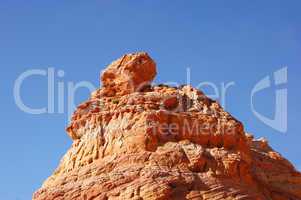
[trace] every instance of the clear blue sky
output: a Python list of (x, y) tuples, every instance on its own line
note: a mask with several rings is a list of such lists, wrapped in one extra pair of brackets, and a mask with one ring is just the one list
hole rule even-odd
[[(53, 171), (58, 164), (59, 160), (70, 146), (71, 142), (64, 130), (68, 121), (67, 113), (33, 115), (25, 113), (16, 106), (13, 96), (14, 81), (20, 74), (29, 69), (45, 69), (49, 67), (64, 70), (65, 74), (63, 78), (56, 77), (56, 88), (58, 81), (66, 83), (71, 82), (90, 81), (95, 85), (99, 86), (99, 72), (110, 62), (125, 53), (140, 51), (147, 51), (157, 62), (158, 70), (157, 83), (171, 81), (186, 82), (186, 66), (191, 68), (191, 81), (193, 85), (206, 81), (217, 83), (234, 81), (235, 85), (228, 90), (226, 109), (245, 124), (246, 131), (254, 133), (256, 137), (266, 137), (274, 148), (301, 169), (300, 127), (301, 45), (301, 2), (297, 0), (256, 0), (250, 1), (240, 0), (153, 1), (115, 1), (111, 0), (85, 1), (32, 1), (0, 0), (0, 88), (1, 102), (0, 181), (0, 199), (11, 200), (29, 200), (32, 194)], [(250, 111), (250, 93), (255, 84), (261, 79), (284, 66), (288, 66), (288, 84), (283, 87), (288, 87), (288, 131), (284, 134), (277, 131), (264, 124)], [(37, 76), (24, 82), (22, 86), (22, 97), (25, 103), (33, 107), (40, 107), (47, 104), (47, 81), (45, 77)], [(256, 108), (259, 112), (271, 117), (274, 113), (275, 101), (275, 88), (271, 87), (256, 96)], [(88, 90), (80, 89), (76, 94), (76, 104), (88, 98)], [(207, 87), (206, 91), (209, 95), (213, 91)], [(57, 100), (55, 107), (57, 112)]]

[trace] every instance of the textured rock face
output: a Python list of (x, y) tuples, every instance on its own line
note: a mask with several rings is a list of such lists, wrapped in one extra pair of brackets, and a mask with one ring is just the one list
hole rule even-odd
[(175, 88), (163, 85), (155, 86), (149, 85), (156, 73), (156, 67), (154, 61), (145, 53), (137, 53), (124, 56), (111, 64), (104, 72), (101, 79), (103, 87), (93, 93), (90, 99), (77, 107), (67, 131), (74, 143), (62, 159), (56, 171), (46, 180), (41, 188), (33, 196), (33, 200), (87, 200), (148, 199), (153, 200), (176, 199), (210, 200), (227, 199), (284, 200), (301, 199), (301, 174), (295, 170), (291, 164), (278, 153), (271, 149), (265, 140), (254, 140), (252, 136), (244, 132), (242, 124), (222, 109), (218, 103), (209, 99), (201, 92), (189, 86)]
[(121, 58), (113, 62), (103, 73), (101, 78), (103, 85), (103, 95), (107, 96), (111, 96), (128, 94), (133, 92), (140, 91), (149, 86), (149, 85), (154, 78), (156, 74), (156, 66), (153, 60), (145, 53), (137, 53), (135, 54), (131, 54), (125, 55)]

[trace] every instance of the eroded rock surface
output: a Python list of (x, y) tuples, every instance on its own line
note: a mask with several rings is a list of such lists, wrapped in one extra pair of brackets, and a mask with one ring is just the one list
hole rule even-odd
[(43, 185), (33, 196), (33, 200), (121, 200), (125, 199), (146, 200), (182, 199), (205, 200), (220, 200), (224, 199), (233, 200), (251, 199), (260, 200), (290, 200), (301, 199), (301, 174), (295, 170), (292, 164), (272, 149), (265, 140), (256, 140), (249, 134), (245, 133), (242, 123), (223, 110), (218, 103), (208, 98), (201, 92), (189, 86), (171, 87), (165, 85), (151, 86), (151, 82), (156, 74), (156, 67), (154, 61), (145, 53), (127, 54), (111, 64), (103, 73), (101, 78), (103, 87), (91, 94), (90, 99), (78, 106), (66, 131), (74, 142), (71, 147), (62, 159), (56, 171), (45, 181)]
[(147, 53), (135, 53), (133, 54), (129, 54), (125, 55), (112, 63), (103, 71), (101, 78), (103, 88), (102, 92), (104, 96), (115, 96), (127, 94), (141, 91), (145, 88), (148, 87), (156, 75), (156, 65), (154, 61), (149, 57)]

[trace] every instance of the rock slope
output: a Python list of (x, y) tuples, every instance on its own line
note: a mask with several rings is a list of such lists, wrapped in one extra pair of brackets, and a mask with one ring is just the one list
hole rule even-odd
[(188, 199), (195, 200), (241, 200), (245, 199), (264, 200), (293, 200), (301, 199), (301, 174), (295, 170), (292, 164), (271, 148), (265, 140), (256, 140), (249, 134), (245, 132), (242, 124), (228, 113), (216, 102), (208, 98), (201, 92), (187, 85), (175, 88), (165, 85), (152, 86), (151, 82), (156, 74), (156, 64), (147, 54), (143, 53), (128, 54), (110, 64), (101, 76), (102, 87), (93, 93), (87, 101), (79, 105), (73, 116), (67, 132), (74, 142), (71, 147), (62, 159), (58, 167), (33, 196), (33, 200), (121, 200), (125, 199), (142, 200)]

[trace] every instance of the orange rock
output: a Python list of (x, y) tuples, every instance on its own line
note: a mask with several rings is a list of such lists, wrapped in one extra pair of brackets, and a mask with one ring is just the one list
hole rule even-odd
[(142, 90), (149, 85), (154, 78), (156, 74), (156, 65), (154, 61), (149, 57), (147, 53), (141, 52), (140, 53), (128, 54), (110, 64), (103, 72), (101, 78), (102, 83), (104, 90), (104, 95), (107, 96), (123, 95)]
[(163, 85), (151, 87), (150, 84), (156, 74), (156, 67), (154, 61), (145, 53), (127, 54), (114, 62), (103, 72), (102, 79), (103, 87), (92, 93), (91, 98), (77, 108), (67, 129), (68, 133), (73, 140), (73, 144), (62, 159), (56, 171), (46, 180), (41, 188), (33, 196), (33, 200), (114, 200), (133, 199), (140, 200), (145, 199), (156, 200), (173, 199), (214, 200), (231, 199), (280, 200), (301, 199), (301, 174), (295, 170), (292, 164), (271, 148), (265, 139), (255, 140), (252, 135), (245, 133), (242, 124), (222, 109), (218, 103), (208, 98), (201, 92), (189, 86), (175, 88)]

